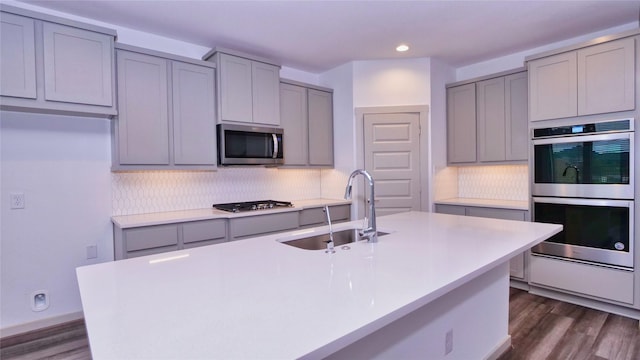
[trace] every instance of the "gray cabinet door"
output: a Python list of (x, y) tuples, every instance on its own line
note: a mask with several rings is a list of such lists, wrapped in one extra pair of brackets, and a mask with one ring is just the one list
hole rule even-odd
[(0, 33), (0, 80), (0, 95), (5, 96), (36, 99), (36, 70), (35, 49), (34, 22), (32, 19), (7, 13), (0, 13), (0, 20), (1, 24)]
[(281, 126), (284, 130), (284, 164), (303, 166), (308, 164), (308, 129), (307, 90), (305, 87), (282, 83), (280, 85)]
[(529, 142), (528, 121), (528, 79), (527, 72), (516, 73), (505, 77), (505, 134), (506, 132), (505, 147), (506, 151), (505, 160), (509, 161), (524, 160), (528, 160), (528, 146)]
[(273, 65), (252, 61), (252, 102), (253, 108), (252, 118), (254, 123), (266, 124), (270, 125), (279, 126), (280, 122), (279, 80), (279, 67)]
[(44, 76), (45, 100), (105, 106), (112, 106), (112, 81), (113, 37), (86, 30), (50, 23), (44, 22), (43, 27), (44, 57)]
[(334, 162), (333, 145), (333, 106), (332, 93), (311, 89), (307, 89), (308, 101), (308, 122), (309, 164), (321, 166), (333, 166)]
[(635, 109), (635, 38), (626, 38), (578, 50), (577, 55), (578, 115), (585, 115), (630, 110)]
[(530, 120), (533, 121), (569, 117), (577, 116), (577, 58), (575, 52), (569, 52), (528, 62)]
[(219, 56), (219, 68), (220, 94), (221, 120), (226, 121), (253, 122), (253, 114), (252, 65), (252, 61), (247, 59), (220, 53)]
[(475, 83), (453, 87), (447, 89), (447, 137), (448, 159), (448, 163), (455, 163), (476, 162), (476, 147), (476, 88)]
[(119, 254), (116, 250), (115, 259), (117, 260), (142, 256), (178, 250), (178, 224), (168, 224), (166, 225), (158, 225), (127, 229), (122, 230), (122, 245), (117, 245), (116, 248), (122, 248), (123, 252)]
[(252, 216), (233, 218), (229, 220), (230, 238), (233, 240), (277, 232), (294, 229), (298, 227), (298, 211), (291, 211), (274, 214), (267, 214)]
[(505, 84), (504, 77), (497, 78), (481, 81), (476, 84), (477, 94), (477, 120), (479, 155), (479, 161), (483, 162), (498, 161), (505, 161), (506, 155), (505, 100)]
[(169, 164), (169, 126), (168, 101), (168, 66), (167, 61), (161, 58), (125, 51), (117, 51), (118, 74), (118, 97), (119, 111), (117, 128), (119, 159), (119, 163), (135, 165), (144, 164)]
[(464, 206), (451, 205), (443, 204), (436, 204), (435, 207), (435, 212), (438, 213), (465, 216), (466, 214), (466, 210)]
[(215, 76), (214, 69), (196, 65), (172, 61), (173, 141), (174, 163), (182, 165), (216, 165), (216, 144), (215, 127), (216, 123), (214, 102), (215, 96)]

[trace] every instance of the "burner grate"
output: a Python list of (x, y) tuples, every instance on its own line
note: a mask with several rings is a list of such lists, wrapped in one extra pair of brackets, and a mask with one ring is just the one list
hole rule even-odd
[(285, 207), (292, 207), (292, 202), (269, 200), (263, 200), (261, 201), (240, 202), (234, 203), (214, 204), (213, 207), (219, 210), (230, 212), (240, 212), (271, 209)]

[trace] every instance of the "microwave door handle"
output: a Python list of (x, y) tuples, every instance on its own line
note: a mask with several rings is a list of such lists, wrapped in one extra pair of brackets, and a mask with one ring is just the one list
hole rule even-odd
[(279, 150), (278, 140), (276, 134), (272, 133), (273, 147), (273, 153), (272, 158), (277, 158)]

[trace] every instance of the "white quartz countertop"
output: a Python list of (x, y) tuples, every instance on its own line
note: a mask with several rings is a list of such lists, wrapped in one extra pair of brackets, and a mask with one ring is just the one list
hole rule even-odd
[[(277, 242), (304, 234), (325, 233), (327, 226), (142, 257), (81, 267), (77, 273), (92, 354), (95, 359), (130, 359), (135, 358), (264, 359), (322, 358), (396, 320), (500, 264), (561, 230), (559, 225), (415, 212), (378, 217), (378, 230), (391, 232), (374, 244), (361, 242), (351, 244), (347, 250), (337, 246), (334, 254), (300, 249)], [(334, 224), (334, 231), (359, 226), (362, 221)]]
[(292, 201), (293, 207), (251, 211), (238, 213), (231, 213), (212, 208), (185, 210), (128, 215), (114, 216), (111, 218), (113, 223), (120, 228), (127, 228), (145, 226), (158, 225), (172, 223), (214, 219), (219, 218), (231, 218), (253, 216), (270, 213), (297, 211), (307, 208), (321, 207), (326, 205), (330, 206), (337, 205), (350, 204), (352, 200), (332, 199), (321, 198), (317, 199), (297, 200)]
[(434, 201), (435, 204), (455, 205), (464, 206), (486, 207), (493, 208), (497, 208), (518, 210), (522, 210), (527, 211), (529, 207), (529, 202), (527, 201), (502, 200), (496, 199), (489, 199), (467, 198), (450, 198)]

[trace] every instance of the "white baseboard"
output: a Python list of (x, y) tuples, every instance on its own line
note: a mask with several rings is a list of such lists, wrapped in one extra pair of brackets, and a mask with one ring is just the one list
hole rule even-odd
[(498, 359), (501, 355), (510, 349), (511, 345), (511, 337), (509, 334), (503, 341), (502, 343), (496, 346), (493, 350), (486, 358), (486, 360), (494, 360)]
[(0, 329), (0, 337), (3, 338), (44, 328), (72, 321), (81, 319), (84, 317), (83, 312), (80, 311), (39, 320), (22, 324), (7, 327)]

